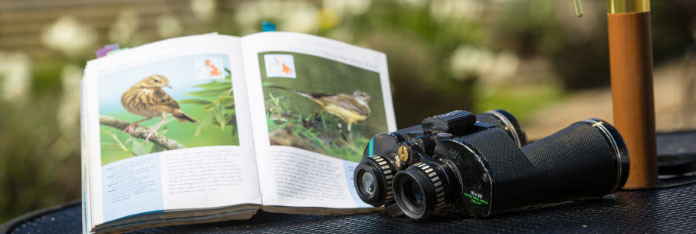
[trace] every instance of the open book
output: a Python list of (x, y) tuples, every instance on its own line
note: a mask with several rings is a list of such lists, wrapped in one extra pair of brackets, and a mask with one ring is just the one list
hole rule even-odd
[(396, 130), (387, 70), (386, 56), (382, 53), (315, 36), (282, 32), (266, 32), (241, 37), (207, 34), (170, 39), (130, 49), (88, 62), (82, 83), (82, 148), (83, 224), (85, 232), (124, 231), (147, 227), (251, 218), (259, 209), (271, 212), (307, 214), (342, 214), (373, 210), (361, 201), (354, 190), (353, 171), (370, 137), (377, 133)]

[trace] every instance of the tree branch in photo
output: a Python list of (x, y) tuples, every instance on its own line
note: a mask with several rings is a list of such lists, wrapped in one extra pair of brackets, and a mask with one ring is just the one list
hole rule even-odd
[[(160, 134), (154, 135), (148, 139), (153, 143), (161, 146), (168, 150), (182, 149), (186, 147), (174, 140), (168, 138)], [(112, 127), (121, 130), (125, 129), (130, 123), (111, 117), (105, 116), (100, 116), (100, 124)], [(138, 125), (136, 126), (132, 136), (143, 139), (145, 139), (149, 133), (149, 129)]]

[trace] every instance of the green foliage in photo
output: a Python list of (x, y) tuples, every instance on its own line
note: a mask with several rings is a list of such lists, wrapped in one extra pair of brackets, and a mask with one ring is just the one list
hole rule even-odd
[(299, 112), (297, 106), (291, 106), (287, 98), (283, 97), (276, 97), (269, 93), (266, 105), (268, 109), (267, 114), (267, 123), (272, 144), (291, 146), (305, 149), (314, 152), (344, 159), (350, 161), (357, 162), (361, 159), (363, 150), (370, 138), (354, 132), (348, 133), (342, 131), (336, 127), (340, 120), (324, 112), (320, 112), (304, 115)]
[[(225, 67), (226, 76), (224, 80), (220, 81), (213, 80), (208, 83), (195, 86), (203, 90), (186, 93), (187, 95), (197, 97), (194, 99), (184, 99), (179, 101), (179, 104), (187, 104), (202, 105), (204, 111), (208, 114), (198, 126), (194, 135), (197, 137), (210, 126), (214, 126), (218, 127), (223, 131), (227, 125), (234, 132), (236, 132), (234, 128), (236, 124), (236, 114), (230, 71)], [(234, 142), (234, 146), (238, 144), (238, 139)]]

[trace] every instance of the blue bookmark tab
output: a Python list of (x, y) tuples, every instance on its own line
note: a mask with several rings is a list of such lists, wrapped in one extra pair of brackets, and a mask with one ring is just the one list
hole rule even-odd
[(264, 21), (262, 25), (262, 32), (267, 32), (276, 31), (276, 25), (272, 23)]
[(372, 157), (374, 154), (374, 137), (373, 137), (368, 144), (368, 157)]

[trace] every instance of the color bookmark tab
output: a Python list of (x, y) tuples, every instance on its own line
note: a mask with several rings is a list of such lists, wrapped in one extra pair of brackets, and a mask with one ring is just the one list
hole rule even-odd
[(99, 58), (106, 56), (109, 52), (120, 49), (119, 48), (119, 44), (110, 44), (103, 47), (103, 48), (96, 51), (96, 57)]
[(262, 25), (262, 32), (276, 31), (276, 25), (272, 23), (264, 21)]

